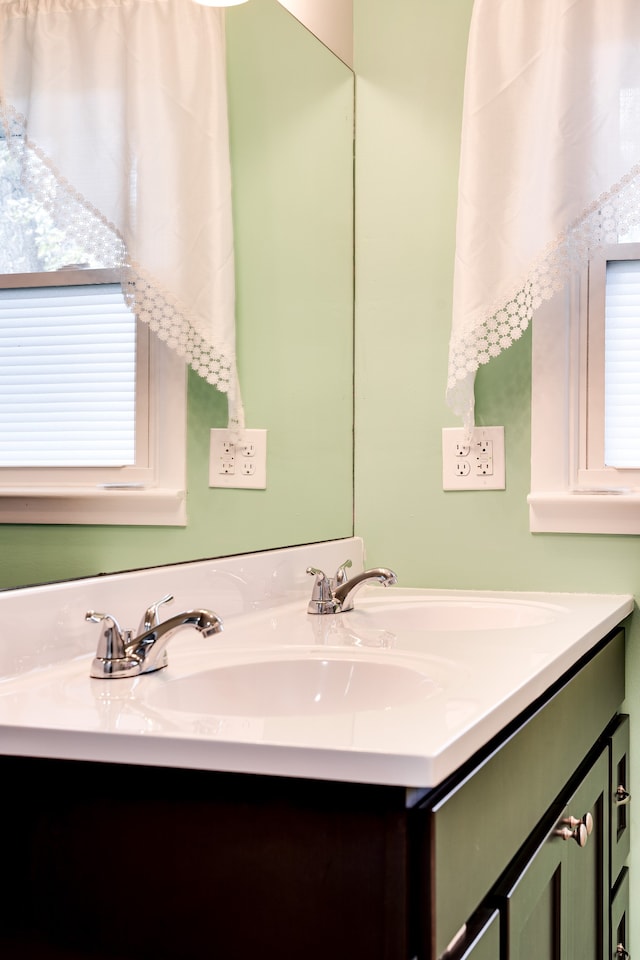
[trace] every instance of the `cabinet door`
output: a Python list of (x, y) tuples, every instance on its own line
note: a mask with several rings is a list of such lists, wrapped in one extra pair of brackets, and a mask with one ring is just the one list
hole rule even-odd
[(629, 947), (629, 881), (628, 870), (625, 866), (622, 872), (612, 898), (611, 911), (611, 940), (609, 956), (609, 960), (627, 960)]
[(504, 894), (501, 908), (504, 919), (507, 960), (559, 960), (563, 955), (561, 936), (563, 930), (561, 920), (564, 909), (565, 888), (563, 859), (564, 851), (559, 840), (548, 837), (535, 851), (529, 860), (522, 865), (522, 872), (515, 877)]
[(612, 786), (611, 839), (611, 888), (615, 885), (628, 857), (630, 844), (629, 782), (630, 775), (629, 762), (629, 716), (621, 715), (611, 737), (611, 782)]
[(567, 888), (566, 919), (568, 960), (599, 960), (606, 955), (608, 940), (608, 916), (609, 896), (608, 875), (610, 806), (609, 801), (609, 752), (605, 749), (563, 811), (563, 819), (573, 816), (584, 821), (590, 813), (592, 820), (592, 829), (585, 846), (581, 847), (573, 840), (561, 841), (565, 848), (567, 877)]
[(582, 780), (569, 794), (569, 799), (557, 817), (552, 815), (547, 836), (537, 845), (534, 840), (515, 863), (497, 899), (503, 915), (507, 960), (602, 960), (608, 949), (608, 890), (606, 881), (608, 857), (608, 751), (601, 752)]
[(459, 941), (442, 955), (442, 960), (500, 960), (500, 944), (499, 915), (498, 910), (480, 909), (465, 927), (463, 935)]

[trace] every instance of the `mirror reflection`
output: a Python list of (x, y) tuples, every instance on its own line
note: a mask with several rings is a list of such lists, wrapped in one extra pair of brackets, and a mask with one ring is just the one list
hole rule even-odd
[(0, 587), (4, 588), (272, 548), (351, 535), (352, 529), (353, 230), (353, 73), (275, 0), (263, 0), (229, 9), (226, 14), (228, 95), (234, 214), (238, 362), (247, 426), (268, 431), (267, 490), (222, 490), (209, 488), (209, 430), (227, 423), (227, 399), (192, 372), (188, 374), (187, 524), (183, 527), (112, 525), (3, 524), (0, 528)]
[(352, 0), (295, 0), (280, 0), (281, 4), (286, 8), (324, 44), (349, 67), (353, 68), (353, 4)]

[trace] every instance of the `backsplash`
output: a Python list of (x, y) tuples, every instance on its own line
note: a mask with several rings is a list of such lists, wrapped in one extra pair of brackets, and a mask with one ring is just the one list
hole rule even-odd
[(353, 575), (364, 569), (364, 546), (361, 538), (349, 538), (289, 548), (193, 562), (11, 590), (0, 591), (0, 681), (36, 669), (95, 652), (99, 629), (85, 620), (85, 612), (93, 610), (113, 615), (123, 628), (136, 629), (144, 612), (151, 602), (171, 593), (175, 600), (165, 611), (167, 617), (182, 610), (200, 607), (212, 608), (223, 620), (300, 598), (302, 605), (310, 598), (313, 580), (306, 572), (308, 565), (323, 568), (330, 576), (347, 559), (351, 559)]

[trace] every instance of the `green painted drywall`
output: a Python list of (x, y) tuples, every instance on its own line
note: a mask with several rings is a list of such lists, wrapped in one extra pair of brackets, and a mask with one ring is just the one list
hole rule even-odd
[(357, 103), (356, 184), (356, 532), (365, 538), (369, 562), (393, 565), (404, 584), (473, 588), (629, 591), (640, 588), (640, 543), (636, 537), (529, 534), (527, 498), (530, 470), (530, 333), (479, 372), (476, 393), (477, 423), (505, 425), (507, 490), (501, 491), (443, 492), (441, 470), (441, 429), (458, 424), (444, 401), (451, 312), (457, 181), (465, 55), (472, 0), (405, 0), (393, 6), (381, 0), (355, 0)]
[(353, 74), (274, 0), (263, 0), (227, 11), (227, 55), (236, 252), (238, 363), (248, 426), (268, 429), (268, 483), (266, 492), (208, 489), (209, 428), (226, 425), (226, 399), (194, 374), (188, 377), (188, 527), (0, 525), (0, 588), (251, 551), (352, 535), (353, 355)]
[[(506, 446), (506, 491), (443, 493), (441, 474), (441, 429), (459, 425), (444, 402), (451, 312), (457, 183), (465, 57), (472, 0), (399, 0), (355, 0), (355, 61), (357, 100), (356, 177), (356, 348), (355, 533), (364, 537), (368, 564), (392, 566), (403, 585), (454, 588), (640, 593), (640, 542), (637, 537), (545, 534), (529, 533), (527, 498), (530, 475), (530, 432), (531, 332), (479, 372), (476, 393), (477, 423), (504, 425)], [(632, 718), (632, 745), (640, 741), (640, 718), (633, 713), (640, 691), (640, 639), (636, 613), (627, 639), (627, 706)], [(632, 759), (632, 793), (640, 794), (640, 766)]]

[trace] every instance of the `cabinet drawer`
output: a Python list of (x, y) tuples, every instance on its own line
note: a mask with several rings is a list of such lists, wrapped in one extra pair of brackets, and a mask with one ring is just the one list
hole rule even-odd
[(431, 916), (430, 943), (425, 951), (427, 956), (440, 956), (467, 918), (471, 916), (556, 799), (616, 713), (624, 697), (624, 633), (620, 630), (605, 647), (530, 716), (493, 752), (427, 812), (425, 857), (430, 850), (428, 874), (430, 881), (424, 892), (425, 912)]
[(630, 823), (629, 798), (624, 796), (629, 788), (630, 779), (629, 760), (629, 717), (622, 714), (611, 738), (611, 783), (612, 787), (611, 808), (611, 886), (614, 887), (628, 857), (630, 846)]

